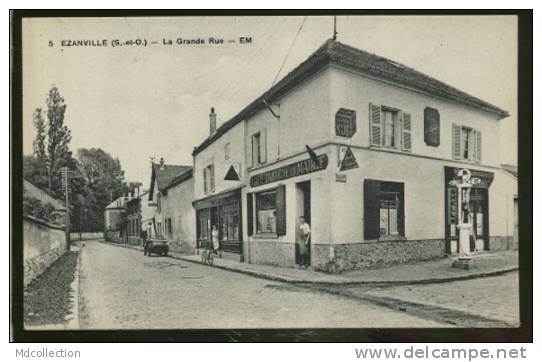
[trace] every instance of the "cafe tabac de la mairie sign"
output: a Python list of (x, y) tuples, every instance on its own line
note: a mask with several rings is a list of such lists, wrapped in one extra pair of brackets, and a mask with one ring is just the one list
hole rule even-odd
[(309, 158), (301, 161), (259, 174), (251, 177), (250, 182), (251, 187), (255, 187), (283, 180), (290, 178), (307, 174), (326, 169), (328, 164), (328, 159), (327, 154), (322, 154), (318, 156), (318, 163)]

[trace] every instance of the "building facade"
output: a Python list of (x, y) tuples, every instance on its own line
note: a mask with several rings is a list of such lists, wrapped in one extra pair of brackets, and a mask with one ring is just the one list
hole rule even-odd
[(130, 199), (127, 197), (121, 197), (111, 202), (105, 209), (104, 212), (104, 236), (105, 240), (120, 243), (125, 241), (125, 230), (124, 223), (126, 208), (126, 204)]
[(344, 271), (374, 265), (436, 258), (457, 252), (457, 196), (451, 184), (460, 170), (467, 169), (477, 181), (471, 192), (472, 250), (496, 250), (507, 248), (514, 232), (514, 198), (517, 194), (517, 180), (508, 176), (500, 165), (500, 131), (499, 120), (507, 116), (507, 112), (398, 63), (330, 40), (271, 89), (217, 129), (212, 110), (210, 118), (210, 135), (194, 152), (195, 202), (198, 241), (207, 242), (212, 225), (218, 225), (222, 249), (235, 251), (245, 262), (292, 266), (299, 260), (296, 249), (300, 215), (311, 225), (310, 260), (312, 267), (319, 268), (334, 259)]
[(148, 237), (153, 238), (168, 239), (170, 250), (186, 254), (194, 254), (196, 249), (196, 243), (195, 228), (196, 224), (195, 211), (191, 205), (194, 198), (194, 183), (191, 166), (173, 165), (164, 164), (163, 158), (158, 164), (153, 164), (150, 188), (147, 199), (147, 207), (142, 213), (142, 226), (147, 232)]

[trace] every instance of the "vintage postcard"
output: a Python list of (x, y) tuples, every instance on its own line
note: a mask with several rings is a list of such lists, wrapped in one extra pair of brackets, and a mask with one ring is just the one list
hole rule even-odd
[(380, 328), (515, 328), (520, 326), (519, 249), (522, 243), (518, 230), (518, 17), (511, 15), (292, 15), (242, 16), (32, 17), (22, 18), (22, 93), (24, 326), (26, 330), (138, 330)]

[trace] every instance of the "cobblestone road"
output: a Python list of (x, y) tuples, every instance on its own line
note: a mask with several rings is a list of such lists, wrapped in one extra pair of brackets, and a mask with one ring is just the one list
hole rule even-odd
[(80, 285), (81, 301), (80, 310), (81, 328), (85, 329), (214, 328), (325, 328), (350, 327), (364, 328), (373, 327), (440, 327), (445, 325), (360, 301), (291, 285), (287, 283), (274, 282), (170, 258), (157, 256), (147, 257), (141, 252), (93, 241), (87, 242), (81, 253)]

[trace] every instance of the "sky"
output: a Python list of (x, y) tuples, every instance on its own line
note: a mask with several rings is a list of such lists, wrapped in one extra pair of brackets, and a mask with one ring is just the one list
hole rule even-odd
[[(44, 108), (48, 90), (53, 84), (57, 86), (67, 105), (65, 123), (72, 132), (71, 149), (98, 147), (120, 159), (127, 181), (141, 181), (146, 188), (150, 181), (150, 159), (164, 157), (166, 163), (192, 165), (191, 150), (208, 136), (210, 106), (214, 107), (218, 115), (218, 126), (228, 120), (271, 86), (287, 54), (286, 63), (278, 76), (279, 80), (333, 35), (333, 18), (329, 16), (308, 16), (286, 17), (174, 17), (152, 18), (44, 18), (23, 20), (23, 154), (31, 154), (35, 133), (31, 116), (37, 106)], [(517, 164), (517, 19), (513, 16), (338, 16), (337, 21), (338, 41), (391, 59), (407, 65), (508, 111), (511, 117), (501, 120), (502, 163)], [(61, 46), (61, 40), (86, 40), (108, 40), (108, 46), (81, 47)], [(162, 45), (165, 39), (175, 41), (179, 39), (205, 39), (205, 45)], [(125, 40), (147, 39), (147, 46), (110, 46), (113, 39)], [(224, 44), (208, 44), (209, 37), (224, 39)], [(240, 44), (239, 37), (251, 37), (252, 43)]]

